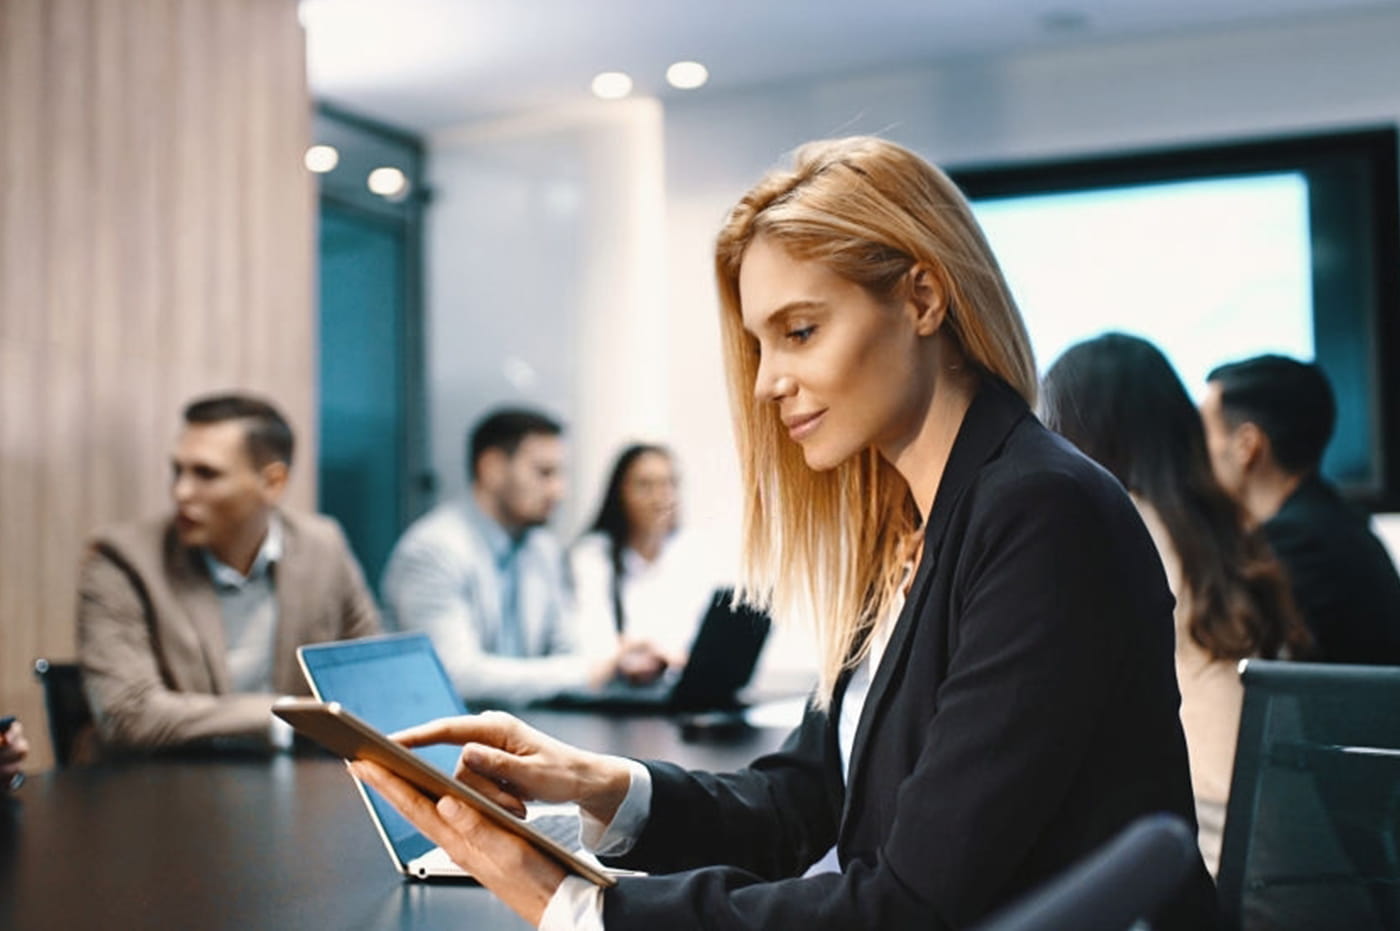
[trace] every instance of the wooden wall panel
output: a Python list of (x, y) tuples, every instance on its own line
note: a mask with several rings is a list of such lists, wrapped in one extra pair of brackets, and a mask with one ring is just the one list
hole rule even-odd
[(35, 769), (51, 762), (41, 696), (30, 669), (36, 656), (74, 657), (74, 581), (84, 539), (98, 525), (166, 511), (167, 456), (182, 404), (199, 392), (238, 387), (265, 393), (281, 405), (297, 430), (300, 455), (291, 492), (294, 506), (314, 503), (315, 396), (314, 188), (301, 163), (311, 126), (302, 34), (294, 0), (0, 0), (0, 713), (20, 713), (36, 750)]

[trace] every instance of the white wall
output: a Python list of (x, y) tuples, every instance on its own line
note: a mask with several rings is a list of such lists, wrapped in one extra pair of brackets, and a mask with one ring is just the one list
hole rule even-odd
[(431, 138), (429, 172), (434, 198), (429, 216), (426, 337), (430, 459), (444, 497), (465, 487), (464, 448), (466, 430), (486, 409), (501, 403), (524, 403), (554, 412), (566, 422), (575, 492), (561, 509), (558, 526), (570, 536), (596, 506), (594, 496), (615, 449), (628, 439), (659, 437), (665, 432), (666, 371), (657, 347), (665, 342), (661, 111), (655, 101), (631, 101), (623, 105), (454, 129)]
[[(543, 372), (536, 394), (559, 407), (576, 425), (579, 489), (591, 509), (604, 459), (626, 429), (643, 429), (675, 444), (686, 471), (685, 501), (691, 524), (727, 558), (737, 535), (737, 478), (721, 371), (710, 259), (711, 240), (728, 205), (786, 151), (810, 138), (857, 133), (885, 134), (944, 164), (995, 162), (1400, 122), (1400, 11), (1313, 20), (1285, 25), (1096, 45), (727, 94), (700, 94), (659, 105), (638, 102), (610, 117), (608, 109), (446, 134), (431, 143), (432, 178), (439, 191), (431, 234), (429, 316), (433, 460), (440, 470), (456, 456), (462, 424), (506, 383), (496, 373), (503, 353), (526, 354)], [(578, 205), (568, 213), (549, 207), (550, 185), (567, 185)], [(664, 144), (664, 180), (656, 167)], [(1388, 531), (1400, 516), (1379, 521)]]

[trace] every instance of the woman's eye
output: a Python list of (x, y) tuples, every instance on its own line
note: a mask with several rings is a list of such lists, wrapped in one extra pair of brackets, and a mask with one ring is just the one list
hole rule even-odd
[(789, 330), (786, 335), (790, 341), (800, 344), (807, 342), (815, 332), (816, 327), (810, 325)]

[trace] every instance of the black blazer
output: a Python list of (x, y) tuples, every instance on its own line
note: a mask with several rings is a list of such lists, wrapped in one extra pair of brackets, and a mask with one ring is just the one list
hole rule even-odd
[[(1171, 811), (1195, 824), (1174, 668), (1173, 603), (1155, 547), (1128, 497), (1114, 479), (1040, 424), (1010, 388), (989, 379), (974, 401), (958, 435), (929, 517), (921, 564), (867, 697), (853, 750), (849, 785), (843, 788), (835, 725), (840, 704), (828, 715), (810, 711), (782, 750), (733, 775), (694, 774), (665, 763), (648, 763), (654, 791), (649, 819), (634, 849), (618, 863), (668, 875), (624, 880), (604, 895), (607, 928), (937, 929), (965, 926), (1062, 871), (1144, 812)], [(1156, 928), (1209, 928), (1215, 924), (1215, 891), (1202, 864)], [(794, 879), (836, 843), (843, 872)]]
[(1385, 547), (1371, 532), (1364, 517), (1349, 508), (1333, 487), (1314, 474), (1303, 481), (1262, 529), (1289, 578), (1304, 621), (1315, 638), (1320, 661), (1371, 664), (1400, 664), (1400, 578)]

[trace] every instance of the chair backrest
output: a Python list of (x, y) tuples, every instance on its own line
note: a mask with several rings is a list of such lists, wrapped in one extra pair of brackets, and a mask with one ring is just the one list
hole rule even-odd
[(1021, 900), (1001, 910), (977, 926), (976, 931), (1123, 931), (1157, 910), (1177, 892), (1189, 871), (1199, 860), (1195, 836), (1181, 817), (1163, 812), (1138, 819), (1087, 858)]
[(82, 684), (81, 668), (77, 663), (55, 662), (40, 657), (34, 664), (35, 675), (43, 686), (51, 740), (56, 764), (61, 768), (74, 763), (90, 761), (95, 744), (93, 717)]
[(1245, 693), (1217, 880), (1222, 910), (1228, 928), (1294, 928), (1343, 927), (1358, 930), (1400, 927), (1400, 668), (1246, 660), (1240, 666)]

